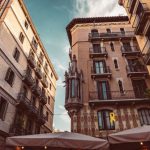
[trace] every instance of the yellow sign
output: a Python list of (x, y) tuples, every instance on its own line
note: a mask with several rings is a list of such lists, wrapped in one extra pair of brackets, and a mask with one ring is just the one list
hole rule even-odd
[(112, 123), (116, 121), (115, 114), (114, 113), (110, 113), (110, 122)]

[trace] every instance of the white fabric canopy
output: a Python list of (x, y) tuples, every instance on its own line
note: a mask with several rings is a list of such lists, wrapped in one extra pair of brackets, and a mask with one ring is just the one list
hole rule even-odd
[(108, 150), (109, 145), (107, 141), (103, 139), (96, 138), (89, 136), (84, 135), (82, 134), (66, 132), (61, 132), (57, 133), (52, 133), (42, 134), (32, 135), (20, 136), (8, 137), (6, 141), (6, 145), (9, 146), (32, 146), (30, 147), (39, 146), (55, 147), (66, 148), (83, 149), (88, 149), (95, 150), (93, 149), (102, 150)]
[(108, 136), (109, 143), (112, 144), (119, 144), (123, 143), (136, 142), (143, 142), (150, 141), (150, 124), (149, 126), (147, 125), (144, 126), (135, 128), (122, 131), (117, 133), (111, 134)]

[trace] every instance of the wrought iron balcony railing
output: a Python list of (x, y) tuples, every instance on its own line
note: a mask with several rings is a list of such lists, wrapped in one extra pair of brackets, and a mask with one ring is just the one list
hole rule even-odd
[(100, 47), (98, 48), (90, 48), (89, 50), (90, 56), (91, 58), (100, 57), (107, 57), (108, 55), (107, 50), (106, 52), (106, 47)]
[(136, 56), (139, 55), (137, 56), (141, 55), (141, 52), (137, 46), (122, 46), (121, 49), (122, 55), (127, 56)]
[(46, 115), (45, 115), (41, 112), (39, 110), (38, 115), (38, 119), (37, 120), (41, 126), (42, 125), (45, 124), (46, 120)]
[(145, 93), (146, 92), (142, 91), (136, 90), (137, 91), (129, 90), (126, 90), (122, 91), (105, 91), (101, 92), (93, 91), (89, 92), (89, 100), (91, 101), (104, 100), (108, 101), (106, 100), (120, 100), (120, 101), (124, 100), (133, 99), (142, 98), (146, 98)]
[(111, 76), (112, 74), (110, 69), (109, 66), (105, 66), (107, 67), (92, 67), (91, 70), (91, 74), (92, 78), (97, 78), (101, 77), (106, 78), (111, 78)]
[(141, 65), (134, 65), (136, 66), (132, 65), (128, 65), (130, 66), (126, 66), (127, 75), (131, 77), (135, 76), (133, 77), (142, 76), (147, 76), (148, 75), (148, 71), (146, 67), (147, 66)]
[(128, 31), (124, 32), (117, 32), (103, 33), (89, 33), (89, 40), (95, 40), (104, 39), (102, 40), (112, 39), (113, 37), (113, 39), (117, 38), (115, 39), (121, 38), (125, 38), (134, 37), (134, 32), (132, 31)]

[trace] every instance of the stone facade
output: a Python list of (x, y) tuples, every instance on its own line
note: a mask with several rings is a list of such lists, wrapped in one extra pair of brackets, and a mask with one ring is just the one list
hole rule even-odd
[[(69, 55), (70, 57), (70, 61), (69, 70), (65, 73), (66, 81), (66, 93), (65, 108), (67, 109), (71, 119), (71, 131), (99, 137), (107, 137), (107, 134), (136, 127), (141, 126), (141, 119), (139, 116), (139, 109), (150, 109), (149, 100), (145, 95), (146, 89), (150, 87), (149, 73), (143, 60), (141, 52), (131, 25), (130, 25), (127, 17), (116, 17), (80, 18), (72, 20), (66, 28), (71, 47)], [(115, 120), (110, 123), (110, 114), (113, 113)], [(113, 123), (113, 126), (109, 125)], [(139, 67), (139, 69), (135, 69)]]
[(8, 0), (10, 1), (5, 1), (1, 8), (0, 19), (0, 70), (0, 105), (4, 105), (0, 109), (0, 138), (12, 135), (19, 135), (41, 133), (45, 133), (52, 132), (53, 128), (53, 119), (56, 85), (57, 75), (51, 61), (39, 37), (30, 17), (23, 1), (21, 0)]

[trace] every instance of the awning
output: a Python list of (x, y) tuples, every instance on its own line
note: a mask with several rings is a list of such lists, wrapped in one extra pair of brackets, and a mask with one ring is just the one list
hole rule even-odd
[(52, 133), (42, 134), (32, 135), (20, 136), (8, 137), (6, 140), (6, 144), (8, 147), (13, 146), (22, 146), (27, 147), (25, 146), (32, 147), (36, 147), (34, 146), (42, 147), (46, 146), (49, 148), (59, 147), (62, 148), (82, 149), (99, 150), (108, 150), (109, 145), (107, 141), (103, 139), (96, 138), (89, 136), (84, 135), (82, 134), (66, 132), (61, 132), (57, 133)]

